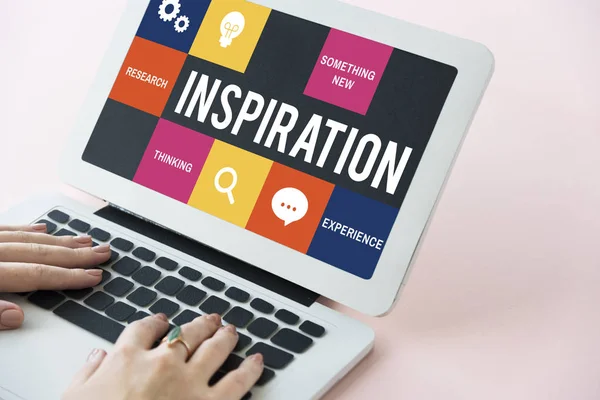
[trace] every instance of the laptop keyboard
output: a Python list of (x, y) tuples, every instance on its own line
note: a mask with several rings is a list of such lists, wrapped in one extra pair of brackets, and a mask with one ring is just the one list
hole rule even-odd
[[(95, 245), (101, 242), (111, 244), (112, 252), (110, 260), (99, 267), (104, 270), (102, 282), (95, 288), (57, 292), (53, 291), (40, 291), (28, 294), (28, 300), (39, 307), (52, 311), (58, 316), (102, 338), (114, 343), (128, 324), (152, 314), (165, 313), (173, 325), (183, 325), (204, 314), (220, 314), (226, 323), (235, 325), (238, 329), (239, 341), (234, 351), (212, 379), (211, 384), (218, 382), (226, 373), (238, 367), (245, 357), (257, 353), (264, 354), (265, 369), (256, 386), (268, 385), (277, 375), (276, 371), (285, 369), (298, 356), (309, 350), (314, 342), (325, 335), (325, 328), (309, 320), (302, 321), (300, 317), (291, 311), (276, 307), (267, 301), (220, 280), (193, 266), (181, 265), (176, 261), (126, 239), (119, 237), (59, 210), (53, 210), (37, 223), (45, 223), (49, 234), (60, 236), (87, 234), (92, 236)], [(252, 394), (248, 393), (244, 399), (249, 399)]]

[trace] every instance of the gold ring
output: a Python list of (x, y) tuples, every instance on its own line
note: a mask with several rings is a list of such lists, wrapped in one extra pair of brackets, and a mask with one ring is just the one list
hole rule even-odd
[(174, 346), (176, 343), (180, 343), (184, 345), (186, 349), (188, 357), (188, 359), (191, 355), (191, 348), (189, 344), (184, 340), (182, 333), (181, 327), (175, 326), (169, 333), (164, 339), (163, 337), (162, 343), (166, 343), (170, 347)]

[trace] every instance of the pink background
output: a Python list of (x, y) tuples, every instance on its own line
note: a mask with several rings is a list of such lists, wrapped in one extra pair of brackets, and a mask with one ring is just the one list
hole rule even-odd
[[(375, 351), (324, 398), (330, 400), (397, 399), (426, 400), (596, 400), (600, 398), (600, 156), (600, 2), (596, 0), (512, 0), (494, 1), (466, 0), (351, 0), (355, 4), (420, 24), (482, 42), (492, 48), (497, 60), (496, 73), (473, 124), (416, 263), (411, 279), (391, 315), (380, 319), (354, 315), (377, 329)], [(37, 193), (58, 188), (57, 159), (127, 0), (65, 0), (60, 6), (41, 0), (3, 2), (3, 21), (0, 25), (0, 74), (3, 78), (0, 93), (0, 210)]]
[[(332, 29), (325, 43), (306, 88), (304, 94), (361, 114), (366, 114), (379, 84), (392, 52), (391, 47), (340, 31)], [(321, 64), (324, 55), (343, 62), (347, 62), (372, 71), (376, 73), (373, 81), (363, 77), (355, 75), (346, 69), (346, 72)], [(350, 90), (341, 82), (342, 87), (332, 83), (335, 76), (355, 82)]]
[[(138, 183), (184, 203), (187, 203), (193, 191), (212, 146), (214, 139), (166, 120), (160, 119), (134, 178), (134, 182)], [(193, 167), (190, 173), (172, 166), (155, 158), (157, 150), (188, 163), (192, 163)]]

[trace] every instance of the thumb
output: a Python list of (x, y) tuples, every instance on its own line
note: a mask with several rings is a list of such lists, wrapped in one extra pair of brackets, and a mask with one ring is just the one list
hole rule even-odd
[(22, 309), (18, 306), (12, 303), (0, 300), (0, 331), (4, 330), (8, 330), (15, 329), (19, 328), (23, 322), (24, 316)]
[(71, 383), (71, 387), (74, 387), (82, 385), (87, 382), (87, 381), (96, 371), (99, 368), (106, 356), (106, 351), (99, 349), (94, 349), (88, 356), (86, 363), (84, 365), (74, 377)]

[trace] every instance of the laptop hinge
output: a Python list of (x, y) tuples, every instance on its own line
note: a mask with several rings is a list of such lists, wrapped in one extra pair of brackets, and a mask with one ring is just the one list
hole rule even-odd
[(166, 228), (112, 204), (97, 211), (95, 215), (117, 224), (184, 253), (192, 257), (196, 258), (267, 289), (307, 307), (311, 306), (319, 297), (318, 294), (236, 258)]

